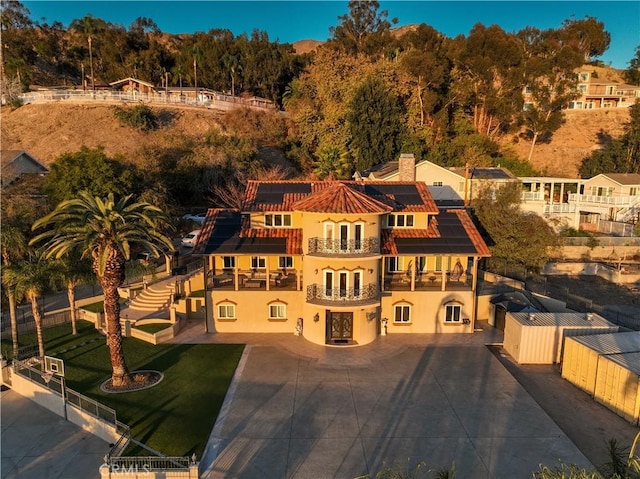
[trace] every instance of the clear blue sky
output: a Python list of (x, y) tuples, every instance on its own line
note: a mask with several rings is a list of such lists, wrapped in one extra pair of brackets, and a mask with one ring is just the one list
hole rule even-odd
[[(162, 31), (170, 33), (190, 33), (218, 28), (228, 29), (237, 35), (256, 29), (267, 32), (271, 40), (286, 43), (307, 39), (325, 41), (329, 36), (329, 28), (338, 25), (338, 17), (348, 12), (348, 1), (256, 1), (248, 0), (226, 1), (64, 1), (49, 0), (45, 1), (23, 1), (34, 21), (60, 22), (67, 26), (71, 20), (90, 14), (101, 19), (127, 27), (138, 17), (148, 17), (155, 21)], [(616, 68), (625, 69), (640, 43), (640, 1), (456, 1), (407, 1), (380, 1), (380, 7), (399, 20), (398, 26), (424, 23), (449, 37), (454, 37), (459, 34), (467, 35), (474, 24), (479, 22), (487, 26), (497, 24), (508, 32), (515, 32), (527, 26), (543, 29), (560, 27), (565, 19), (583, 19), (588, 15), (604, 22), (605, 28), (611, 35), (610, 49), (599, 59)]]

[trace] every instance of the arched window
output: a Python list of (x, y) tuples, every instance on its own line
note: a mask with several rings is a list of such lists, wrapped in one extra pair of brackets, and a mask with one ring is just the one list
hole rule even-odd
[(394, 315), (393, 319), (394, 323), (411, 323), (411, 305), (408, 303), (398, 303), (394, 305)]
[(450, 324), (462, 323), (462, 304), (458, 302), (453, 301), (445, 304), (444, 307), (445, 309), (444, 322)]
[(286, 303), (277, 301), (271, 303), (268, 305), (269, 309), (269, 319), (286, 319), (287, 315), (287, 307)]
[(228, 302), (223, 302), (218, 304), (218, 319), (236, 319), (236, 308), (234, 303)]

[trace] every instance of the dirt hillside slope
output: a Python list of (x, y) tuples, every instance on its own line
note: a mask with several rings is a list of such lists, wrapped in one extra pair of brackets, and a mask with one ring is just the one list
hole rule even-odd
[[(624, 133), (624, 124), (628, 122), (630, 118), (628, 107), (619, 109), (593, 110), (569, 110), (565, 112), (566, 123), (554, 133), (550, 143), (536, 143), (531, 161), (533, 167), (549, 176), (572, 177), (577, 177), (582, 159), (592, 151), (601, 147), (600, 138), (609, 136), (615, 139)], [(530, 143), (522, 138), (515, 142), (508, 138), (503, 143), (504, 147), (514, 150), (520, 158), (525, 159), (529, 156)]]
[[(170, 125), (156, 132), (145, 134), (121, 126), (114, 117), (109, 105), (59, 103), (29, 104), (12, 111), (8, 106), (1, 110), (1, 129), (0, 144), (2, 149), (25, 149), (45, 164), (49, 164), (62, 153), (76, 151), (83, 145), (91, 147), (104, 146), (108, 155), (122, 154), (127, 155), (146, 143), (151, 144), (166, 140), (173, 133), (200, 136), (218, 125), (222, 118), (220, 114), (211, 110), (199, 110), (186, 108), (167, 110), (174, 116)], [(599, 133), (616, 137), (622, 135), (624, 123), (629, 121), (629, 109), (612, 110), (566, 111), (567, 121), (553, 136), (550, 144), (536, 144), (532, 161), (534, 167), (550, 175), (576, 177), (582, 158), (598, 145)], [(505, 138), (504, 146), (513, 149), (520, 158), (527, 158), (530, 144), (522, 139), (514, 143), (512, 138)]]
[(107, 155), (111, 156), (119, 154), (126, 155), (136, 150), (143, 145), (166, 141), (167, 134), (178, 133), (194, 136), (201, 136), (219, 124), (220, 114), (211, 110), (189, 109), (167, 109), (163, 117), (171, 116), (170, 125), (157, 131), (146, 134), (120, 125), (115, 118), (110, 105), (59, 103), (25, 105), (15, 110), (5, 107), (1, 111), (1, 131), (0, 142), (3, 150), (26, 150), (44, 164), (48, 165), (62, 153), (78, 151), (81, 146), (95, 147), (103, 146)]

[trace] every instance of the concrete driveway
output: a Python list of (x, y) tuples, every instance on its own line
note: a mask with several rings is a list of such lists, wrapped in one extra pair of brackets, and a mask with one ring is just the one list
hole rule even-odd
[(208, 449), (201, 462), (204, 478), (354, 478), (369, 474), (373, 477), (385, 467), (395, 467), (403, 471), (412, 471), (422, 462), (424, 471), (454, 466), (459, 478), (527, 478), (543, 464), (556, 467), (560, 461), (591, 467), (586, 458), (487, 348), (484, 343), (492, 340), (484, 332), (471, 335), (397, 335), (380, 338), (372, 345), (346, 349), (326, 348), (318, 349), (301, 338), (286, 339), (288, 345), (246, 341), (248, 346), (211, 437)]
[(0, 470), (2, 479), (87, 479), (99, 477), (98, 467), (103, 463), (103, 458), (110, 450), (109, 444), (43, 407), (7, 388), (0, 393), (1, 409), (1, 463)]

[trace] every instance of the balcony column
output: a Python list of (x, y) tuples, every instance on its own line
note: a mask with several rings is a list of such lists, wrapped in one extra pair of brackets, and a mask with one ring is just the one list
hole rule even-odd
[(270, 276), (269, 261), (269, 257), (266, 257), (266, 265), (265, 263), (266, 269), (266, 280), (265, 278), (266, 290), (269, 291), (270, 289)]
[(412, 258), (412, 265), (410, 273), (410, 287), (411, 291), (415, 291), (415, 272), (417, 268), (417, 257), (415, 256), (413, 257)]
[(233, 270), (234, 280), (234, 290), (237, 291), (239, 290), (239, 269), (236, 265)]
[[(442, 282), (441, 280), (442, 285), (441, 287), (441, 291), (446, 291), (446, 281), (447, 283), (446, 276), (446, 271), (443, 264), (441, 273), (442, 277)], [(444, 264), (444, 261), (443, 262)]]
[(473, 329), (475, 329), (475, 324), (477, 316), (477, 296), (476, 292), (478, 271), (478, 257), (474, 255), (473, 260), (473, 264), (472, 269), (473, 273), (472, 280), (472, 293), (473, 291), (472, 297), (473, 325)]

